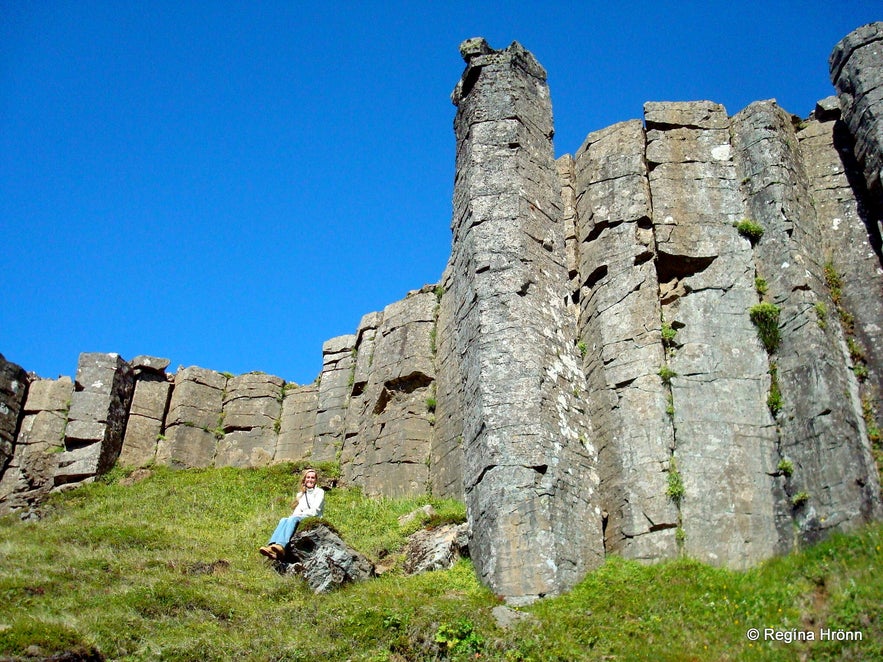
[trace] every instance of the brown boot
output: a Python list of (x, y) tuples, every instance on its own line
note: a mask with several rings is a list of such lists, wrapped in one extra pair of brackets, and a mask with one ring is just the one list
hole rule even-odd
[(285, 555), (285, 550), (283, 546), (274, 543), (269, 546), (269, 549), (274, 553), (277, 560), (282, 560)]
[(275, 559), (276, 557), (274, 550), (267, 546), (259, 548), (259, 552), (263, 555), (271, 559)]

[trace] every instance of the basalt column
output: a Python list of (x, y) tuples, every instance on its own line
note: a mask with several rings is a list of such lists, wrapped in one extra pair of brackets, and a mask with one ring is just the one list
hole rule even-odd
[(492, 51), (483, 40), (468, 40), (460, 48), (468, 64), (451, 100), (456, 104), (457, 170), (454, 197), (451, 292), (454, 320), (453, 350), (460, 356), (459, 369), (463, 387), (464, 488), (472, 531), (471, 552), (482, 581), (513, 603), (567, 590), (600, 561), (603, 553), (595, 452), (584, 409), (586, 386), (575, 341), (575, 324), (567, 309), (568, 279), (559, 181), (553, 154), (551, 109), (545, 71), (517, 42), (502, 51)]
[(875, 22), (864, 26), (852, 32), (837, 44), (829, 59), (831, 78), (838, 91), (844, 119), (855, 140), (855, 153), (863, 167), (868, 188), (878, 199), (883, 198), (883, 66), (883, 22)]

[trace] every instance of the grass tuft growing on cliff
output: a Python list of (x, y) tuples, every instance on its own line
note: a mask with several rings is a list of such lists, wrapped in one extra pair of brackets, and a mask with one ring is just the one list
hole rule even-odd
[(771, 354), (777, 350), (780, 340), (780, 334), (778, 326), (779, 322), (780, 311), (779, 307), (772, 303), (764, 302), (752, 306), (749, 310), (750, 318), (757, 330), (758, 335), (767, 352)]
[[(471, 562), (463, 560), (450, 570), (409, 577), (394, 569), (382, 577), (323, 596), (312, 596), (298, 579), (278, 576), (257, 552), (280, 516), (287, 514), (298, 478), (288, 465), (255, 470), (216, 469), (174, 472), (160, 467), (148, 478), (129, 486), (118, 483), (125, 472), (54, 498), (42, 522), (0, 521), (0, 656), (22, 656), (34, 645), (46, 656), (63, 651), (78, 651), (82, 659), (159, 660), (484, 660), (697, 659), (879, 659), (883, 654), (883, 526), (874, 526), (852, 536), (839, 536), (801, 553), (773, 560), (747, 572), (733, 572), (682, 559), (650, 567), (613, 556), (569, 593), (519, 610), (528, 618), (505, 630), (496, 624), (491, 612), (501, 601), (477, 581)], [(462, 521), (463, 505), (429, 498), (369, 499), (355, 488), (329, 490), (325, 516), (348, 542), (375, 560), (397, 558), (406, 537), (420, 526), (419, 521), (400, 528), (397, 518), (431, 502), (443, 520)], [(862, 642), (750, 642), (745, 633), (750, 627), (820, 631), (820, 627), (862, 632)]]

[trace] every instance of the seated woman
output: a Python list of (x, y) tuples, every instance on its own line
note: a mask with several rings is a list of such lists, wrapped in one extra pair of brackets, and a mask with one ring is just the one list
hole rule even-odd
[(316, 486), (318, 477), (316, 469), (305, 469), (301, 479), (301, 489), (296, 496), (296, 500), (294, 510), (291, 516), (280, 519), (279, 523), (266, 546), (260, 548), (260, 553), (274, 560), (281, 560), (285, 554), (285, 548), (296, 529), (300, 521), (308, 517), (318, 517), (322, 515), (324, 504), (324, 492), (322, 488)]

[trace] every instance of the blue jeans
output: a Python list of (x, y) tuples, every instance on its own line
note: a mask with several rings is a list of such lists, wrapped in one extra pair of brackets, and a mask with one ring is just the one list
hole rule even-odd
[(293, 516), (285, 518), (282, 518), (270, 538), (269, 544), (278, 544), (284, 547), (288, 544), (298, 524), (304, 518)]

